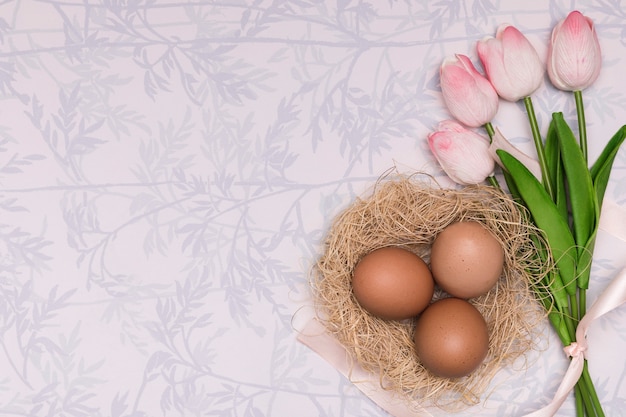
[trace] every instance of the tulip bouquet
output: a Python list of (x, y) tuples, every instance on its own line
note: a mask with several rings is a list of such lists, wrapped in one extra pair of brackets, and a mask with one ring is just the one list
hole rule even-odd
[[(544, 79), (545, 67), (533, 46), (519, 30), (509, 25), (499, 26), (495, 36), (478, 41), (476, 47), (485, 75), (478, 71), (467, 56), (458, 55), (443, 62), (440, 69), (440, 79), (442, 94), (449, 111), (455, 119), (442, 122), (437, 130), (428, 136), (429, 147), (445, 172), (454, 181), (463, 185), (477, 184), (487, 180), (495, 187), (500, 187), (494, 173), (496, 165), (500, 166), (510, 194), (525, 208), (530, 220), (542, 231), (545, 239), (537, 244), (537, 256), (546, 262), (553, 260), (555, 266), (534, 289), (547, 310), (550, 322), (571, 357), (582, 355), (581, 343), (576, 344), (576, 328), (586, 312), (586, 291), (589, 286), (591, 263), (603, 199), (614, 159), (620, 146), (626, 137), (626, 126), (622, 127), (608, 142), (596, 161), (589, 167), (587, 159), (587, 135), (582, 92), (597, 79), (601, 66), (601, 50), (593, 22), (578, 11), (573, 11), (553, 28), (548, 51), (547, 70), (550, 81), (557, 89), (573, 93), (577, 111), (577, 138), (562, 113), (554, 113), (544, 139), (534, 111), (531, 96), (541, 85)], [(533, 158), (514, 147), (492, 123), (498, 109), (500, 99), (513, 102), (523, 100), (530, 125), (537, 158)], [(578, 416), (604, 416), (584, 358), (580, 376), (574, 388)], [(564, 400), (564, 395), (549, 411), (548, 407), (532, 415), (552, 415)], [(484, 126), (488, 139), (472, 129)]]

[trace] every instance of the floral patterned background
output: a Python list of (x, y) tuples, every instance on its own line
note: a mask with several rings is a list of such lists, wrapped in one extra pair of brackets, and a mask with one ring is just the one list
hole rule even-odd
[[(387, 415), (320, 357), (296, 341), (297, 330), (311, 310), (306, 279), (332, 219), (392, 166), (400, 172), (427, 171), (447, 183), (427, 149), (426, 136), (446, 115), (438, 85), (438, 66), (444, 57), (460, 51), (476, 61), (474, 43), (506, 21), (519, 27), (544, 57), (551, 27), (575, 7), (595, 20), (604, 54), (603, 73), (585, 94), (592, 160), (626, 118), (626, 6), (622, 0), (576, 1), (448, 0), (435, 2), (387, 0), (241, 0), (209, 1), (137, 0), (4, 0), (0, 9), (0, 416), (91, 416), (95, 417), (182, 416), (383, 416)], [(548, 401), (568, 363), (547, 325), (544, 350), (528, 363), (529, 369), (504, 369), (493, 383), (493, 393), (466, 415), (523, 415)], [(620, 307), (595, 324), (590, 334), (591, 371), (609, 416), (626, 416), (626, 310)], [(600, 233), (593, 270), (591, 302), (625, 263), (626, 243), (609, 228)], [(522, 106), (505, 102), (494, 122), (511, 141), (533, 153)], [(552, 111), (562, 111), (571, 119), (575, 113), (572, 98), (546, 84), (533, 97), (543, 130)], [(626, 208), (626, 150), (618, 154), (606, 198)], [(558, 415), (572, 416), (571, 400)]]

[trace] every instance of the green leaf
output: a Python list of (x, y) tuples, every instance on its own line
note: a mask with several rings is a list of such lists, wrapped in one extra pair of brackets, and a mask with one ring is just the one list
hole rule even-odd
[(597, 226), (598, 213), (597, 198), (592, 179), (583, 154), (570, 127), (564, 119), (562, 113), (553, 113), (553, 119), (558, 138), (562, 161), (568, 188), (569, 200), (572, 214), (574, 238), (578, 248), (579, 254), (583, 251), (588, 241), (594, 232)]
[[(544, 294), (541, 298), (542, 302), (550, 301), (554, 301), (554, 305), (544, 305), (547, 311), (555, 310), (562, 314), (567, 311), (569, 311), (569, 297), (564, 287), (560, 276), (558, 270), (550, 270), (543, 279), (541, 283), (534, 288), (538, 294)], [(536, 255), (544, 265), (549, 261), (550, 248), (546, 247), (546, 242), (540, 239), (536, 236), (529, 236), (537, 250)], [(547, 288), (551, 288), (551, 294), (547, 294)]]
[(557, 133), (554, 120), (551, 120), (546, 137), (545, 149), (545, 153), (549, 170), (551, 174), (551, 179), (554, 196), (553, 200), (562, 216), (568, 223), (569, 221), (568, 204), (562, 163)]
[(509, 191), (514, 200), (520, 202), (521, 198), (517, 189), (517, 187), (514, 180), (510, 174), (505, 170), (502, 171), (502, 172)]
[(613, 163), (619, 149), (626, 137), (626, 124), (620, 128), (610, 140), (605, 147), (598, 158), (592, 166), (590, 171), (597, 197), (598, 204), (598, 208), (601, 208), (605, 192), (609, 179)]
[(571, 342), (572, 339), (569, 333), (566, 322), (562, 314), (554, 313), (549, 313), (549, 319), (552, 325), (556, 331), (560, 339), (564, 346), (568, 346)]
[(578, 255), (577, 272), (577, 284), (579, 288), (584, 289), (588, 289), (589, 285), (590, 277), (591, 267), (597, 232), (597, 227), (596, 229), (585, 245), (583, 249)]
[[(533, 286), (533, 289), (537, 299), (548, 313), (548, 319), (557, 333), (563, 344), (565, 347), (571, 343), (571, 339), (564, 315), (567, 310), (567, 307), (564, 309), (559, 306), (557, 301), (554, 296), (548, 289), (549, 288), (541, 284)], [(567, 303), (567, 295), (565, 295), (566, 299), (566, 305)], [(552, 304), (554, 300), (556, 304)]]
[(543, 186), (525, 166), (509, 153), (503, 150), (496, 150), (502, 163), (515, 182), (516, 187), (525, 205), (530, 212), (536, 225), (543, 231), (561, 276), (561, 283), (555, 282), (556, 287), (564, 285), (568, 294), (576, 294), (576, 252), (575, 241), (568, 225), (559, 212), (556, 206)]

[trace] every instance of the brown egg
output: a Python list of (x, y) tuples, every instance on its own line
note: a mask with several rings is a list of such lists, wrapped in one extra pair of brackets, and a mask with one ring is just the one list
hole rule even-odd
[(417, 320), (414, 337), (416, 353), (423, 366), (437, 376), (448, 378), (458, 378), (468, 375), (477, 368), (484, 360), (488, 352), (489, 338), (486, 322), (480, 312), (467, 301), (457, 298), (446, 298), (437, 301), (427, 307)]
[(479, 222), (458, 222), (450, 225), (437, 235), (431, 249), (431, 269), (434, 280), (443, 290), (453, 296), (466, 299), (479, 296), (489, 291), (496, 283), (502, 274), (504, 262), (504, 251), (500, 243), (488, 229)]
[(417, 255), (407, 250), (397, 247), (385, 247), (373, 251), (362, 258), (355, 267), (352, 280), (352, 286), (355, 297), (361, 306), (370, 313), (383, 319), (400, 320), (416, 316), (425, 309), (431, 300), (434, 290), (434, 282), (427, 264)]

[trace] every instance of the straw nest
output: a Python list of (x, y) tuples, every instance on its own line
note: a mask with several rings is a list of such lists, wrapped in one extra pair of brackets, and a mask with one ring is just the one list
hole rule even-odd
[[(320, 319), (328, 331), (334, 335), (363, 369), (377, 375), (382, 388), (394, 391), (414, 404), (415, 400), (448, 409), (460, 409), (477, 403), (497, 371), (506, 363), (511, 363), (532, 348), (538, 322), (545, 314), (538, 306), (529, 284), (539, 282), (545, 275), (547, 266), (536, 263), (536, 249), (531, 239), (539, 235), (536, 229), (524, 220), (523, 211), (511, 198), (493, 187), (473, 186), (458, 190), (442, 189), (410, 177), (398, 176), (378, 181), (369, 197), (358, 199), (335, 219), (327, 236), (323, 253), (315, 266), (312, 277), (313, 296)], [(429, 263), (431, 245), (437, 234), (450, 224), (462, 220), (480, 222), (494, 234), (503, 246), (505, 255), (504, 272), (495, 287), (485, 295), (469, 300), (483, 315), (487, 323), (490, 336), (488, 355), (483, 364), (469, 376), (457, 379), (448, 379), (434, 376), (422, 366), (414, 350), (413, 333), (415, 319), (400, 321), (388, 321), (374, 317), (360, 307), (352, 292), (351, 280), (354, 267), (363, 256), (377, 248), (394, 245), (410, 250)], [(447, 296), (437, 289), (434, 299)]]

